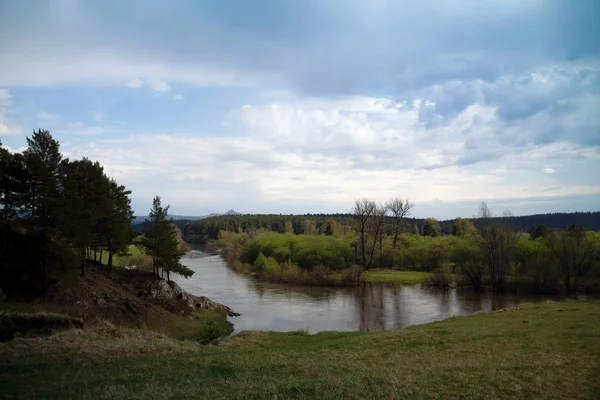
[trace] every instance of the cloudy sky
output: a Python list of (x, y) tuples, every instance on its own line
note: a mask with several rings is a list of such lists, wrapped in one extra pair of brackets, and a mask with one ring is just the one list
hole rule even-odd
[(392, 196), (410, 197), (416, 204), (413, 216), (447, 218), (472, 215), (484, 199), (497, 214), (509, 209), (516, 215), (539, 212), (600, 210), (600, 2), (593, 0), (466, 0), (396, 1), (320, 0), (200, 1), (167, 0), (90, 1), (1, 0), (0, 5), (0, 140), (11, 150), (21, 150), (33, 129), (48, 129), (61, 144), (62, 151), (70, 158), (88, 157), (105, 165), (107, 173), (132, 190), (136, 213), (147, 213), (153, 196), (159, 193), (175, 214), (198, 215), (232, 209), (250, 213), (348, 212), (355, 198), (370, 197), (383, 201)]

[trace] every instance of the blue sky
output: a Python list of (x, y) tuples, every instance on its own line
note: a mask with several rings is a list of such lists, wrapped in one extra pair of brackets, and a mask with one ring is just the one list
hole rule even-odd
[(252, 213), (349, 212), (354, 199), (367, 196), (383, 201), (394, 196), (409, 197), (416, 203), (413, 216), (447, 218), (472, 215), (483, 200), (498, 214), (508, 209), (516, 215), (543, 212), (600, 210), (600, 1), (523, 0), (371, 1), (344, 0), (180, 1), (3, 0), (0, 6), (0, 138), (4, 146), (18, 152), (33, 129), (48, 129), (61, 144), (62, 151), (70, 158), (88, 157), (105, 165), (107, 173), (132, 190), (135, 212), (145, 214), (158, 193), (176, 214), (198, 215), (232, 209)]

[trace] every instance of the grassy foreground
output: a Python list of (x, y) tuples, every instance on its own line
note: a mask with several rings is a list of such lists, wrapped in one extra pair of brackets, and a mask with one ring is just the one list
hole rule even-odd
[(519, 309), (456, 318), (401, 330), (372, 333), (347, 333), (329, 332), (311, 335), (300, 332), (281, 333), (247, 332), (225, 340), (218, 346), (200, 347), (189, 342), (176, 340), (152, 331), (119, 329), (107, 324), (81, 330), (62, 332), (47, 338), (14, 340), (0, 345), (0, 397), (11, 399), (47, 398), (52, 399), (151, 399), (311, 398), (332, 399), (391, 398), (424, 399), (473, 398), (598, 399), (600, 393), (600, 301), (567, 301), (524, 305)]

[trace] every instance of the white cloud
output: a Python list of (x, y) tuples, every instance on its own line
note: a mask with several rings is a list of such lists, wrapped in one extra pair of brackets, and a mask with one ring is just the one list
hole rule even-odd
[[(423, 108), (436, 108), (429, 100), (401, 106), (386, 99), (371, 97), (330, 100), (298, 99), (271, 105), (245, 105), (233, 113), (233, 129), (240, 128), (242, 136), (221, 136), (192, 138), (170, 135), (125, 136), (115, 141), (96, 140), (92, 157), (98, 158), (112, 175), (131, 186), (137, 195), (151, 198), (156, 187), (164, 187), (181, 207), (192, 207), (200, 198), (208, 208), (218, 209), (225, 199), (241, 202), (235, 193), (245, 193), (245, 205), (255, 211), (273, 212), (272, 205), (298, 211), (314, 211), (316, 202), (331, 210), (346, 211), (353, 199), (367, 195), (382, 200), (395, 195), (409, 196), (418, 203), (425, 204), (436, 198), (451, 202), (490, 200), (494, 198), (529, 199), (536, 197), (554, 183), (551, 177), (530, 176), (530, 170), (549, 172), (548, 159), (554, 166), (572, 162), (595, 162), (600, 156), (599, 149), (565, 141), (541, 145), (528, 143), (516, 147), (512, 140), (522, 133), (516, 126), (499, 118), (497, 106), (474, 103), (453, 117), (444, 119), (443, 124), (428, 126), (421, 121)], [(600, 194), (600, 188), (583, 181), (573, 180), (552, 192), (552, 196), (563, 196)], [(68, 150), (86, 155), (87, 148), (73, 148)], [(160, 165), (148, 163), (148, 159), (161, 159)], [(125, 150), (135, 146), (135, 153)]]
[(136, 78), (129, 81), (128, 86), (128, 87), (133, 88), (141, 88), (143, 85), (143, 81), (140, 79)]
[[(157, 134), (123, 137), (116, 141), (94, 140), (92, 150), (87, 146), (65, 148), (69, 157), (87, 156), (98, 160), (105, 166), (108, 173), (133, 190), (137, 199), (152, 199), (158, 188), (169, 198), (164, 200), (181, 208), (194, 209), (200, 199), (207, 210), (219, 210), (226, 204), (255, 212), (270, 212), (292, 210), (315, 211), (318, 202), (332, 210), (347, 211), (353, 199), (367, 195), (382, 200), (398, 195), (409, 196), (421, 206), (437, 197), (447, 202), (478, 201), (496, 198), (528, 199), (539, 196), (548, 186), (548, 182), (534, 179), (524, 183), (511, 174), (505, 177), (471, 168), (453, 166), (441, 169), (425, 170), (412, 168), (393, 167), (393, 155), (383, 156), (390, 167), (366, 168), (356, 165), (351, 156), (320, 154), (297, 155), (292, 144), (286, 152), (276, 148), (268, 139), (254, 136), (240, 138), (230, 137), (187, 138)], [(600, 194), (600, 188), (575, 184), (567, 184), (552, 193), (553, 196), (562, 195)], [(161, 165), (149, 163), (147, 159), (159, 159)], [(126, 150), (133, 147), (137, 150), (133, 152)], [(238, 196), (244, 192), (243, 200)]]
[(8, 89), (6, 89), (0, 88), (0, 106), (7, 106), (11, 104), (11, 101), (12, 97)]
[(172, 100), (184, 100), (184, 96), (183, 96), (180, 94), (176, 94), (172, 96)]
[(11, 115), (13, 114), (12, 105), (12, 96), (8, 89), (0, 88), (0, 135), (20, 134), (24, 131), (22, 127), (14, 119)]
[(81, 128), (85, 125), (81, 122), (71, 122), (66, 125), (70, 128)]
[[(139, 89), (145, 86), (149, 88), (153, 91), (157, 93), (164, 93), (170, 91), (171, 87), (167, 82), (161, 79), (157, 78), (152, 78), (144, 80), (137, 78), (130, 80), (127, 86), (135, 89)], [(172, 98), (177, 100), (184, 99), (180, 95), (176, 95)], [(182, 98), (175, 98), (176, 96), (180, 96)]]
[(556, 172), (556, 170), (552, 168), (548, 167), (547, 167), (542, 170), (542, 172), (543, 172), (547, 174), (552, 174)]
[(153, 79), (148, 80), (147, 84), (152, 90), (159, 93), (163, 93), (168, 91), (171, 89), (170, 85), (166, 82), (160, 79), (156, 78), (151, 78)]

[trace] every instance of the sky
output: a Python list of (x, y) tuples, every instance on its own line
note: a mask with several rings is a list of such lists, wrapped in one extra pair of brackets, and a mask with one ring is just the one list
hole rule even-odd
[(373, 0), (257, 0), (250, 2), (227, 0), (103, 0), (0, 0), (0, 141), (12, 151), (22, 151), (33, 129), (47, 129), (60, 144), (65, 157), (76, 159), (85, 157), (102, 162), (108, 175), (132, 190), (132, 205), (138, 215), (148, 214), (153, 196), (160, 195), (173, 214), (200, 215), (232, 209), (244, 213), (321, 213), (350, 212), (355, 199), (366, 197), (383, 202), (392, 197), (410, 198), (415, 204), (412, 216), (444, 219), (473, 216), (482, 200), (498, 215), (509, 209), (514, 215), (538, 213), (600, 210), (600, 29), (600, 2), (593, 0), (431, 0), (427, 1)]

